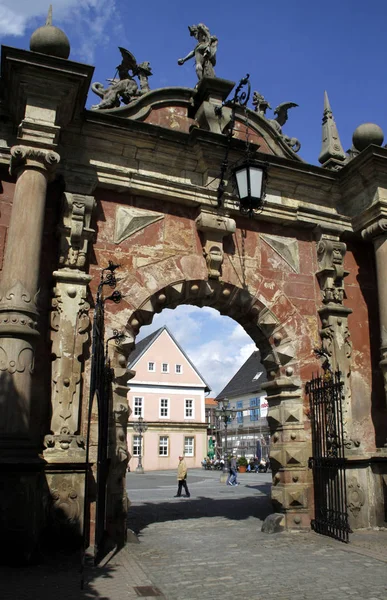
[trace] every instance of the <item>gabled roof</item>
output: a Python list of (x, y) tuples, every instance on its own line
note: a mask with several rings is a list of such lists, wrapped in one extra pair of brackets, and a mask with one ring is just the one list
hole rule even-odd
[(205, 406), (207, 407), (212, 406), (217, 407), (218, 405), (218, 403), (214, 398), (210, 397), (206, 397), (205, 400)]
[(261, 362), (260, 352), (258, 350), (252, 353), (252, 354), (223, 389), (216, 398), (218, 401), (226, 397), (231, 397), (248, 393), (256, 392), (260, 390), (262, 384), (267, 381), (266, 371)]
[(205, 392), (209, 392), (212, 390), (203, 377), (195, 366), (184, 351), (168, 328), (169, 327), (164, 326), (154, 332), (141, 340), (137, 343), (135, 348), (129, 357), (128, 368), (132, 369), (134, 366), (142, 356), (150, 347), (161, 334), (164, 331), (166, 331), (192, 368), (196, 372), (200, 379), (204, 382), (205, 386)]

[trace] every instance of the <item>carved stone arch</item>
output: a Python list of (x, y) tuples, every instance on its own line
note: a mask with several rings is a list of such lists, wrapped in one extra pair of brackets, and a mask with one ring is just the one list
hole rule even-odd
[(286, 332), (286, 328), (263, 301), (262, 296), (259, 298), (247, 290), (229, 283), (215, 280), (186, 280), (172, 283), (161, 288), (152, 294), (137, 308), (130, 315), (126, 327), (134, 341), (142, 326), (151, 324), (155, 314), (160, 312), (165, 308), (173, 309), (180, 305), (187, 304), (202, 307), (206, 306), (216, 309), (223, 315), (231, 317), (241, 325), (260, 349), (264, 366), (272, 378), (280, 375), (282, 367), (291, 361), (295, 354), (295, 348)]
[[(172, 309), (184, 304), (213, 308), (237, 321), (246, 331), (261, 351), (262, 361), (268, 372), (268, 383), (264, 384), (267, 394), (269, 409), (268, 418), (272, 436), (271, 459), (273, 478), (272, 499), (275, 510), (283, 513), (286, 528), (310, 528), (310, 511), (311, 485), (308, 473), (307, 462), (310, 451), (303, 401), (302, 384), (299, 378), (300, 364), (311, 348), (302, 348), (299, 338), (304, 319), (275, 284), (270, 286), (270, 301), (264, 292), (266, 288), (263, 284), (253, 292), (226, 281), (199, 279), (182, 279), (163, 283), (160, 287), (151, 291), (144, 289), (136, 296), (143, 298), (137, 307), (132, 305), (126, 325), (129, 351), (135, 347), (135, 339), (142, 327), (151, 323), (155, 314), (166, 308)], [(125, 319), (129, 313), (125, 310)]]

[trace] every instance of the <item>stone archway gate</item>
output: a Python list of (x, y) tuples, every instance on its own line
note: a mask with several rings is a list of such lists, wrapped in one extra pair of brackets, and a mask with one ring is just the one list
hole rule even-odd
[[(287, 528), (309, 527), (313, 512), (313, 483), (306, 463), (310, 454), (310, 426), (304, 386), (319, 366), (312, 349), (322, 346), (335, 368), (339, 366), (344, 378), (344, 430), (348, 456), (350, 516), (357, 526), (380, 523), (383, 516), (384, 451), (386, 418), (385, 397), (370, 335), (377, 333), (377, 291), (384, 307), (385, 285), (377, 286), (372, 247), (357, 235), (360, 231), (375, 240), (377, 268), (383, 273), (385, 249), (384, 200), (386, 196), (387, 150), (371, 146), (340, 170), (324, 169), (303, 163), (261, 112), (236, 110), (236, 136), (230, 145), (230, 162), (242, 158), (247, 126), (255, 157), (268, 164), (267, 196), (263, 210), (250, 219), (240, 214), (231, 183), (227, 185), (222, 206), (217, 203), (220, 168), (226, 152), (229, 111), (215, 111), (234, 84), (217, 78), (204, 78), (196, 89), (168, 88), (149, 92), (126, 107), (101, 111), (83, 110), (92, 70), (89, 66), (6, 47), (3, 52), (2, 79), (5, 87), (4, 106), (8, 116), (1, 124), (2, 145), (0, 157), (3, 180), (2, 213), (12, 215), (6, 221), (0, 307), (1, 402), (0, 431), (3, 525), (7, 540), (28, 539), (32, 548), (47, 522), (53, 532), (82, 530), (89, 361), (89, 313), (102, 268), (111, 260), (121, 265), (123, 302), (109, 310), (107, 328), (125, 331), (126, 343), (111, 349), (113, 365), (108, 530), (120, 544), (125, 540), (126, 495), (123, 487), (127, 460), (126, 437), (128, 375), (125, 365), (141, 326), (151, 322), (154, 313), (186, 303), (212, 307), (240, 322), (260, 349), (268, 375), (269, 422), (272, 431), (273, 499), (276, 509), (284, 514)], [(384, 308), (381, 312), (382, 328), (387, 326)], [(25, 519), (15, 527), (15, 514)], [(40, 289), (40, 312), (35, 303)], [(20, 244), (27, 250), (21, 257)]]

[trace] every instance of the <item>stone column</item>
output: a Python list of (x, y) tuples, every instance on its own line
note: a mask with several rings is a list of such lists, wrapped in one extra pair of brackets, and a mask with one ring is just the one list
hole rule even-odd
[(36, 298), (38, 291), (38, 279), (47, 185), (48, 180), (59, 161), (59, 156), (56, 152), (22, 146), (16, 146), (11, 149), (11, 171), (17, 175), (10, 226), (8, 232), (0, 295), (0, 448), (4, 458), (4, 453), (13, 455), (25, 452), (26, 447), (33, 447), (30, 429), (31, 376), (34, 368), (34, 348), (35, 340), (38, 335)]
[(43, 462), (38, 454), (36, 441), (33, 437), (30, 420), (32, 376), (34, 367), (35, 342), (38, 335), (36, 298), (38, 293), (38, 283), (47, 183), (59, 159), (59, 155), (52, 151), (21, 146), (11, 148), (11, 171), (17, 175), (10, 225), (8, 232), (0, 294), (0, 538), (2, 542), (0, 550), (0, 560), (20, 562), (30, 560), (35, 550), (44, 521), (44, 489)]
[(386, 400), (387, 402), (387, 281), (386, 277), (387, 269), (387, 219), (380, 219), (362, 231), (362, 237), (365, 239), (371, 239), (374, 245), (376, 266), (379, 309), (381, 346), (380, 351), (381, 359), (379, 363), (383, 375)]

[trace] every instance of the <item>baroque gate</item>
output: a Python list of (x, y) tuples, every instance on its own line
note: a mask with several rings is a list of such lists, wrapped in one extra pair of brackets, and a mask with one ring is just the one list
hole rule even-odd
[[(3, 47), (1, 81), (3, 85), (0, 160), (2, 183), (2, 267), (0, 313), (0, 495), (3, 540), (8, 552), (31, 554), (44, 531), (80, 534), (83, 528), (86, 441), (91, 442), (91, 462), (97, 461), (97, 412), (92, 413), (90, 440), (86, 440), (90, 373), (90, 312), (98, 287), (100, 271), (110, 261), (121, 265), (119, 287), (123, 301), (106, 311), (106, 338), (116, 330), (126, 337), (120, 346), (110, 343), (111, 389), (107, 523), (108, 533), (120, 544), (125, 542), (127, 500), (124, 485), (128, 455), (126, 443), (128, 374), (126, 364), (142, 325), (151, 323), (154, 313), (186, 303), (212, 307), (240, 322), (259, 348), (268, 374), (269, 421), (272, 433), (273, 505), (284, 516), (286, 528), (307, 528), (314, 517), (313, 481), (307, 464), (311, 451), (311, 427), (305, 385), (319, 365), (313, 349), (322, 346), (334, 369), (341, 367), (343, 386), (343, 438), (347, 456), (348, 506), (351, 527), (382, 525), (385, 519), (386, 453), (386, 401), (383, 379), (387, 372), (387, 288), (383, 280), (387, 261), (385, 202), (387, 195), (387, 155), (372, 127), (361, 131), (351, 155), (343, 153), (327, 97), (324, 110), (321, 167), (305, 164), (297, 153), (301, 143), (283, 132), (291, 103), (280, 103), (272, 120), (265, 115), (270, 105), (256, 92), (252, 107), (226, 101), (235, 83), (216, 77), (213, 69), (217, 39), (201, 24), (192, 29), (195, 38), (205, 36), (210, 52), (196, 55), (199, 82), (195, 88), (148, 89), (149, 62), (137, 65), (133, 56), (124, 50), (119, 80), (106, 88), (92, 84), (102, 101), (90, 110), (84, 109), (93, 67), (69, 61), (62, 48), (32, 52)], [(246, 158), (246, 138), (249, 159), (263, 165), (267, 175), (266, 198), (259, 211), (241, 211), (227, 166)], [(379, 364), (379, 327), (382, 334), (381, 360)], [(91, 505), (91, 531), (93, 535), (94, 511)]]

